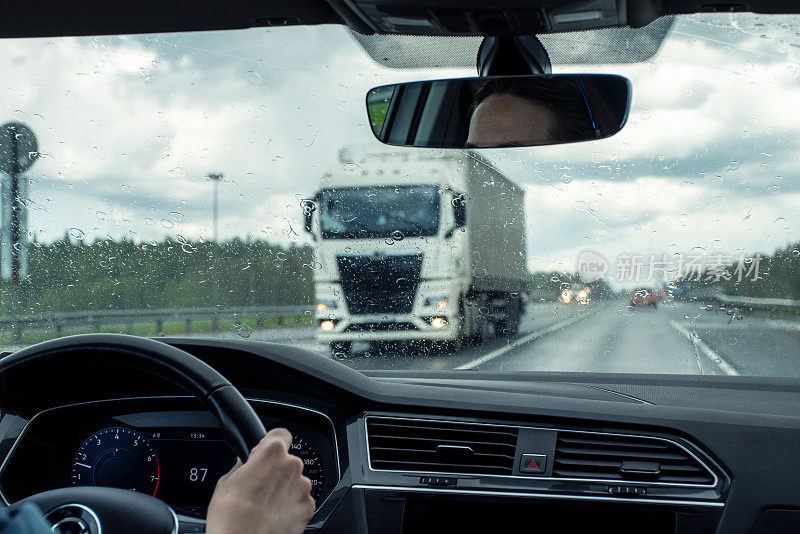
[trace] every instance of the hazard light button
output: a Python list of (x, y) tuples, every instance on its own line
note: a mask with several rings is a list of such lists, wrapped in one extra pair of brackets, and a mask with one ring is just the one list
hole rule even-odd
[(523, 454), (521, 458), (520, 467), (520, 472), (525, 473), (544, 473), (546, 468), (547, 459), (547, 455), (541, 454)]

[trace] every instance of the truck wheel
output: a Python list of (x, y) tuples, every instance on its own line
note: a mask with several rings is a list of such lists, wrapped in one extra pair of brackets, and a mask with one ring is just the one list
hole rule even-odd
[(352, 346), (352, 342), (348, 341), (342, 341), (338, 342), (330, 342), (330, 349), (333, 356), (337, 358), (345, 358), (349, 356), (351, 352)]
[(519, 329), (520, 319), (521, 319), (518, 311), (513, 311), (511, 316), (497, 323), (496, 328), (497, 333), (502, 337), (512, 337), (517, 335)]
[(512, 337), (517, 335), (521, 319), (522, 305), (520, 301), (516, 300), (510, 305), (506, 311), (506, 317), (495, 324), (495, 332), (502, 337)]

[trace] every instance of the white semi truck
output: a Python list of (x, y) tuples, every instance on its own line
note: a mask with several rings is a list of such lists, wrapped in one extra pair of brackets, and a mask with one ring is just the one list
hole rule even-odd
[(474, 152), (415, 158), (387, 154), (369, 156), (324, 175), (317, 196), (304, 204), (305, 228), (316, 242), (314, 280), (319, 341), (327, 342), (336, 356), (348, 355), (354, 341), (367, 341), (374, 345), (387, 342), (434, 341), (457, 350), (465, 340), (485, 338), (494, 335), (514, 335), (519, 325), (527, 282), (524, 191)]

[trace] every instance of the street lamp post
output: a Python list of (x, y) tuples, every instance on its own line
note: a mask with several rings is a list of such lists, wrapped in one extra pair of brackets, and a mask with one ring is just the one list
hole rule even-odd
[(219, 266), (218, 221), (219, 196), (218, 192), (219, 184), (223, 177), (223, 173), (210, 173), (206, 177), (214, 183), (212, 208), (213, 230), (212, 258), (213, 262), (213, 303), (214, 313), (212, 319), (212, 330), (217, 332), (218, 328), (219, 302), (219, 274), (218, 270)]

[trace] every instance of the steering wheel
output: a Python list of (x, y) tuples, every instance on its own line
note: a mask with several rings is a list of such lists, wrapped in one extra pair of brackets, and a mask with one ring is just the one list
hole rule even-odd
[[(113, 357), (126, 356), (126, 364), (160, 377), (193, 395), (215, 416), (226, 440), (240, 458), (245, 459), (266, 433), (265, 427), (249, 403), (230, 382), (210, 366), (185, 351), (155, 340), (116, 334), (88, 334), (57, 339), (29, 347), (0, 360), (0, 384), (10, 370), (32, 365), (46, 367), (48, 362), (65, 360), (92, 351)], [(11, 505), (12, 509), (27, 503), (35, 503), (54, 526), (54, 532), (78, 532), (82, 534), (99, 534), (103, 531), (118, 534), (138, 533), (167, 534), (178, 532), (178, 520), (171, 508), (161, 500), (146, 494), (114, 488), (92, 487), (67, 487), (38, 493)]]

